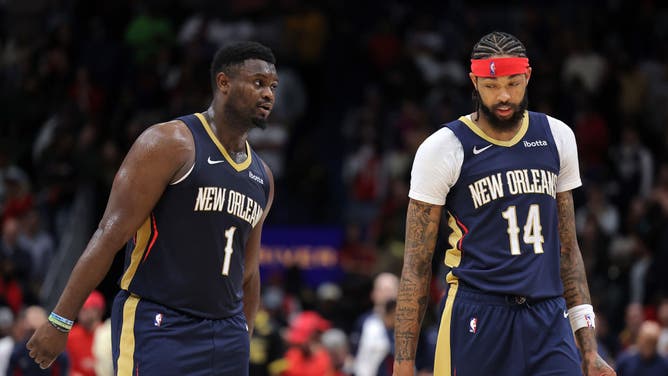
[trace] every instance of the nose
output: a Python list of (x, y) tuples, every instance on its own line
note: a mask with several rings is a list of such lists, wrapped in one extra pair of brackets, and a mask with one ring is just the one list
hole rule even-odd
[(501, 89), (499, 93), (497, 98), (499, 102), (507, 102), (511, 97), (508, 91), (504, 89)]
[(267, 87), (264, 87), (261, 93), (262, 99), (263, 99), (272, 103), (273, 103), (274, 99), (274, 93), (271, 88)]

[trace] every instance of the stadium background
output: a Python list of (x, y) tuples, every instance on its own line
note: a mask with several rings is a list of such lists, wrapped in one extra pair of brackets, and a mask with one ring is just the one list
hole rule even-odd
[[(210, 101), (209, 64), (215, 50), (227, 41), (253, 39), (274, 49), (281, 82), (269, 129), (251, 133), (251, 143), (272, 167), (277, 182), (275, 205), (267, 220), (262, 260), (265, 304), (281, 302), (272, 313), (279, 333), (295, 311), (314, 308), (349, 335), (355, 318), (371, 307), (369, 296), (373, 276), (384, 270), (400, 274), (405, 213), (411, 160), (419, 143), (442, 124), (472, 110), (467, 61), (473, 44), (484, 34), (497, 29), (515, 34), (526, 44), (534, 71), (529, 89), (530, 109), (548, 113), (570, 124), (577, 136), (584, 187), (575, 191), (577, 226), (595, 307), (602, 322), (599, 338), (613, 360), (632, 340), (635, 325), (644, 318), (657, 319), (657, 306), (668, 297), (668, 95), (668, 10), (657, 1), (497, 2), (429, 1), (346, 1), (194, 0), (142, 1), (10, 0), (0, 2), (0, 110), (0, 204), (3, 240), (1, 301), (16, 312), (23, 306), (39, 303), (49, 310), (103, 210), (114, 173), (135, 137), (151, 124), (205, 109)], [(122, 252), (100, 287), (108, 300), (114, 295), (122, 261)], [(9, 256), (11, 245), (24, 238), (34, 240), (22, 243), (34, 257), (22, 264)], [(438, 300), (443, 272), (437, 250), (433, 299)], [(16, 281), (20, 297), (9, 288)]]

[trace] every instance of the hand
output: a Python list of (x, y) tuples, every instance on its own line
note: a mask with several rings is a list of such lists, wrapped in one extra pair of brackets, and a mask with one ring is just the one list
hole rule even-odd
[(54, 328), (51, 323), (47, 322), (39, 328), (36, 331), (27, 343), (26, 347), (29, 351), (29, 356), (43, 369), (48, 368), (62, 351), (65, 349), (68, 337), (67, 333), (61, 332)]
[(415, 368), (414, 361), (403, 361), (399, 362), (395, 361), (393, 368), (393, 376), (415, 376)]
[(616, 376), (616, 372), (602, 359), (598, 353), (594, 353), (592, 354), (585, 354), (582, 365), (584, 376)]

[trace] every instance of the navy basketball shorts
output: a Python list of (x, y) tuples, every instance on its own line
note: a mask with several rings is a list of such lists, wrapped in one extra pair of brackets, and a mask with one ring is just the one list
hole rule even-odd
[(487, 294), (459, 284), (450, 284), (445, 299), (436, 348), (434, 375), (443, 376), (569, 376), (582, 375), (579, 355), (567, 315), (565, 300), (561, 297), (535, 301), (529, 301), (522, 297), (495, 295)]
[(115, 374), (119, 376), (127, 376), (158, 375), (162, 376), (179, 375), (210, 375), (231, 376), (248, 375), (249, 353), (249, 338), (245, 318), (243, 313), (228, 318), (217, 320), (197, 318), (138, 297), (122, 289), (115, 298), (112, 309), (112, 350)]

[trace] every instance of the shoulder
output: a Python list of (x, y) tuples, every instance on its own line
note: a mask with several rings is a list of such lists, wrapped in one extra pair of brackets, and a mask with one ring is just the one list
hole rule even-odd
[(575, 135), (572, 129), (564, 122), (548, 115), (545, 115), (547, 118), (551, 134), (555, 141), (557, 148), (560, 153), (571, 153), (575, 151), (576, 145), (576, 140)]
[(574, 135), (573, 130), (566, 123), (561, 120), (545, 114), (550, 128), (553, 134), (558, 135)]
[(414, 167), (425, 164), (430, 170), (436, 166), (444, 168), (451, 168), (445, 166), (459, 166), (463, 162), (464, 156), (463, 144), (451, 129), (445, 127), (440, 129), (425, 139), (419, 147), (415, 156)]
[(149, 146), (163, 148), (167, 149), (171, 147), (190, 147), (194, 146), (194, 140), (191, 132), (184, 122), (180, 120), (172, 120), (167, 122), (159, 123), (150, 126), (143, 132), (140, 135), (135, 142)]
[(441, 155), (445, 151), (449, 151), (458, 149), (462, 149), (462, 143), (452, 130), (447, 127), (443, 127), (432, 134), (423, 141), (419, 148), (419, 152), (437, 155)]
[(179, 120), (173, 120), (167, 122), (151, 125), (138, 136), (127, 155), (123, 165), (118, 173), (122, 175), (133, 169), (138, 169), (142, 170), (153, 169), (157, 178), (168, 174), (170, 183), (182, 176), (193, 165), (195, 157), (195, 143), (192, 135), (186, 124)]
[(174, 120), (166, 122), (152, 125), (142, 132), (135, 141), (130, 152), (142, 158), (154, 158), (161, 163), (175, 163), (179, 166), (186, 164), (191, 165), (194, 160), (195, 152), (195, 144), (193, 136), (188, 127), (181, 120)]

